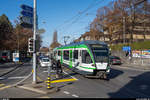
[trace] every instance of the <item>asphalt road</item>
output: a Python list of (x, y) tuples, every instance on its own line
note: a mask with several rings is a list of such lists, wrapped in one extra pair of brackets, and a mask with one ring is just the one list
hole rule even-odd
[(2, 84), (10, 85), (14, 84), (18, 82), (24, 78), (29, 74), (31, 73), (32, 69), (31, 64), (27, 64), (26, 62), (26, 64), (18, 66), (19, 67), (14, 67), (13, 65), (14, 69), (14, 70), (5, 75), (1, 77), (0, 82)]
[[(109, 81), (98, 79), (86, 78), (81, 75), (80, 75), (65, 68), (64, 71), (64, 78), (66, 79), (75, 78), (78, 80), (71, 82), (67, 82), (55, 83), (51, 84), (60, 88), (60, 91), (55, 93), (44, 95), (28, 91), (22, 89), (14, 88), (7, 88), (3, 90), (0, 90), (0, 97), (20, 97), (29, 98), (40, 97), (44, 96), (52, 98), (139, 98), (143, 98), (150, 97), (150, 83), (149, 76), (150, 78), (150, 73), (149, 71), (145, 71), (126, 69), (113, 65), (112, 68)], [(25, 64), (14, 71), (10, 73), (3, 77), (7, 77), (4, 79), (0, 80), (0, 83), (4, 84), (7, 86), (15, 83), (21, 80), (30, 73), (32, 69), (31, 65), (27, 64)], [(47, 76), (47, 68), (44, 68), (38, 67), (38, 77), (43, 80), (46, 80)], [(22, 93), (18, 96), (17, 93)]]
[(112, 66), (111, 74), (110, 79), (109, 81), (97, 79), (92, 79), (86, 78), (81, 75), (75, 73), (68, 70), (66, 72), (78, 79), (78, 81), (72, 82), (61, 83), (57, 84), (60, 85), (61, 89), (61, 91), (55, 94), (48, 95), (53, 98), (79, 98), (77, 97), (82, 98), (133, 98), (150, 97), (150, 82), (149, 78), (150, 76), (150, 72), (146, 71), (148, 72), (134, 70), (118, 68), (119, 67)]

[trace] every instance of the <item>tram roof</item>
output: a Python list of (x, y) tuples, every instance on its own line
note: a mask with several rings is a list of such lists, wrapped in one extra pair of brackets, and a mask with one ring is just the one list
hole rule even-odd
[(72, 43), (62, 46), (59, 47), (65, 47), (79, 45), (83, 44), (87, 45), (94, 44), (106, 45), (108, 44), (102, 41), (90, 40), (85, 40), (87, 41), (76, 42)]

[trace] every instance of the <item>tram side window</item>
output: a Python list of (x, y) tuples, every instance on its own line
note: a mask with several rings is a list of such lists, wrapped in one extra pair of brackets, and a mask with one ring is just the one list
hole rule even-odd
[(74, 50), (74, 59), (78, 59), (78, 50)]
[(58, 56), (61, 56), (61, 51), (58, 51)]
[(89, 54), (86, 50), (82, 50), (82, 63), (84, 63), (88, 64), (92, 63), (92, 62), (91, 58)]
[(68, 60), (69, 60), (69, 51), (67, 50), (68, 51), (64, 51), (63, 55), (64, 53), (63, 58), (63, 59)]

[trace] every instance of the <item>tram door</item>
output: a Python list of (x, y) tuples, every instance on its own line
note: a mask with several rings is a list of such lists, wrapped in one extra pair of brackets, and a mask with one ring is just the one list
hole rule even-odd
[(80, 67), (82, 70), (88, 70), (91, 65), (92, 61), (91, 57), (90, 56), (90, 55), (87, 50), (82, 50), (81, 53), (81, 60), (82, 64), (81, 62)]
[(80, 62), (79, 61), (79, 50), (73, 50), (73, 55), (72, 64), (74, 68), (77, 68), (78, 67)]

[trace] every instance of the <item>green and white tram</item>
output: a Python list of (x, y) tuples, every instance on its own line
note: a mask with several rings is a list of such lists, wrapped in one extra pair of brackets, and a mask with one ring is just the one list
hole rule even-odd
[(63, 46), (55, 48), (53, 52), (54, 56), (56, 60), (60, 60), (61, 64), (62, 64), (67, 67), (78, 73), (82, 74), (87, 77), (105, 78), (107, 78), (107, 77), (110, 72), (110, 65), (109, 56), (110, 52), (107, 44), (103, 42), (99, 41), (89, 40), (87, 41), (85, 41), (73, 43)]

